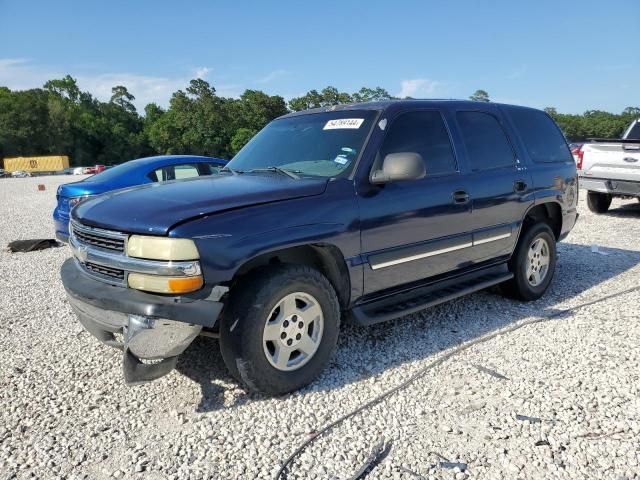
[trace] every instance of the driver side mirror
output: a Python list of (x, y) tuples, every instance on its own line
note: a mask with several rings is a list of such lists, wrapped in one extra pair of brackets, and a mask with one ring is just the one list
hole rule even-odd
[(374, 184), (381, 184), (398, 181), (415, 180), (424, 178), (426, 174), (423, 158), (420, 154), (412, 152), (402, 152), (398, 153), (392, 153), (385, 156), (382, 165), (382, 169), (372, 172), (370, 180)]

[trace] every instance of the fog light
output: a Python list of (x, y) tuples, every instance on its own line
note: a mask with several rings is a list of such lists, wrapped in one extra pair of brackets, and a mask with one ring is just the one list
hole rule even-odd
[(172, 277), (151, 275), (136, 273), (130, 273), (128, 276), (128, 286), (138, 290), (156, 293), (177, 294), (192, 292), (200, 289), (204, 284), (202, 275), (187, 277)]

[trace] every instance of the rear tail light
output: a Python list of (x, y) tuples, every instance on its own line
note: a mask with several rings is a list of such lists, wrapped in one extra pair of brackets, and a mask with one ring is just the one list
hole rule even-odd
[(576, 166), (578, 170), (581, 170), (583, 165), (583, 161), (584, 153), (582, 149), (582, 145), (578, 147), (576, 152), (577, 158)]

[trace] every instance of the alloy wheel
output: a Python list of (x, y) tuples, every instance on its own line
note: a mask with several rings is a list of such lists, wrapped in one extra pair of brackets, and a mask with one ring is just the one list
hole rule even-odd
[(263, 346), (266, 357), (270, 364), (275, 368), (282, 371), (292, 371), (302, 367), (314, 356), (321, 343), (324, 325), (324, 319), (322, 309), (318, 301), (311, 295), (301, 292), (294, 292), (281, 299), (272, 310), (265, 324), (263, 335)]

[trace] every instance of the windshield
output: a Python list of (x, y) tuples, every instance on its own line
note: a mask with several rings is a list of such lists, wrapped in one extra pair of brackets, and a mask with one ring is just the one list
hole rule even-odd
[(298, 176), (325, 177), (337, 177), (349, 175), (370, 131), (377, 112), (370, 110), (352, 110), (346, 111), (301, 115), (273, 121), (262, 130), (228, 163), (227, 168), (237, 172), (257, 171), (274, 167), (290, 172)]

